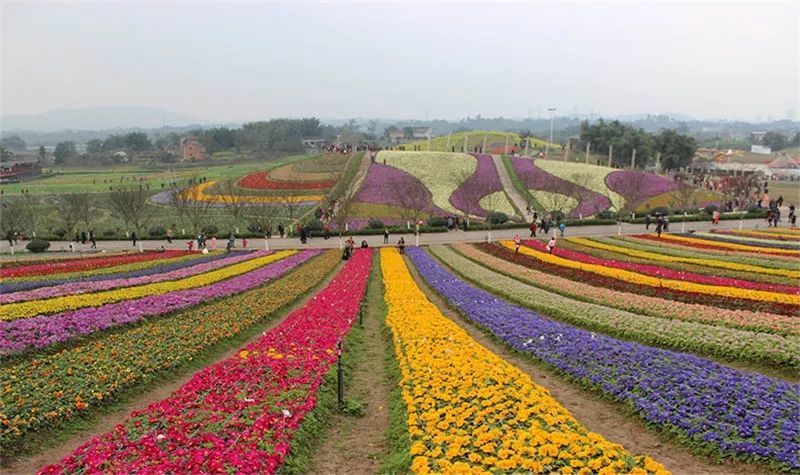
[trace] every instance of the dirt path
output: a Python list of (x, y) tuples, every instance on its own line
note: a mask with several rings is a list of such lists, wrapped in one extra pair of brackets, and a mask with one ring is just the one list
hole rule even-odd
[(347, 196), (355, 196), (358, 190), (365, 179), (371, 162), (370, 157), (370, 152), (366, 152), (363, 156), (361, 162), (354, 178), (347, 192)]
[[(183, 385), (197, 372), (200, 368), (187, 368), (174, 373), (175, 379), (171, 379), (127, 401), (116, 410), (100, 416), (86, 428), (71, 434), (58, 444), (30, 457), (12, 462), (7, 466), (3, 466), (0, 472), (4, 475), (35, 473), (38, 469), (46, 465), (57, 463), (94, 436), (110, 432), (116, 425), (125, 421), (132, 411), (143, 409), (152, 403), (166, 398)], [(265, 322), (255, 324), (258, 328), (250, 339), (234, 347), (221, 352), (211, 361), (204, 366), (210, 365), (228, 358), (238, 352), (240, 348), (261, 337), (261, 333), (270, 330), (278, 325), (293, 311), (303, 305), (330, 282), (337, 273), (341, 267), (341, 263), (335, 267), (333, 272), (324, 279), (305, 296), (282, 310), (274, 317)]]
[(636, 418), (624, 414), (620, 404), (600, 399), (597, 395), (570, 382), (556, 373), (536, 364), (530, 359), (513, 351), (456, 312), (424, 282), (409, 258), (406, 256), (406, 261), (416, 282), (429, 299), (449, 318), (459, 325), (474, 339), (482, 345), (530, 376), (534, 382), (548, 389), (554, 398), (565, 407), (581, 423), (591, 431), (595, 432), (612, 441), (621, 444), (632, 453), (648, 455), (665, 466), (675, 474), (699, 475), (704, 474), (734, 474), (769, 473), (766, 467), (733, 462), (717, 464), (706, 458), (692, 454), (687, 449), (676, 444), (654, 431), (650, 430)]
[[(507, 194), (514, 203), (517, 208), (523, 213), (526, 213), (527, 206), (527, 202), (525, 199), (514, 186), (509, 176), (506, 168), (504, 165), (501, 155), (492, 155), (492, 159), (501, 182)], [(527, 219), (527, 215), (522, 216)]]
[[(361, 417), (348, 416), (340, 413), (333, 414), (321, 446), (314, 453), (309, 473), (322, 474), (356, 474), (377, 473), (381, 463), (388, 450), (385, 435), (389, 425), (388, 403), (390, 390), (383, 362), (386, 343), (381, 331), (381, 320), (384, 307), (380, 273), (374, 272), (379, 267), (373, 267), (366, 298), (367, 303), (363, 326), (364, 330), (359, 359), (352, 372), (352, 380), (346, 391), (346, 398), (359, 400), (365, 404), (365, 415)], [(372, 266), (379, 266), (379, 261), (375, 259)]]

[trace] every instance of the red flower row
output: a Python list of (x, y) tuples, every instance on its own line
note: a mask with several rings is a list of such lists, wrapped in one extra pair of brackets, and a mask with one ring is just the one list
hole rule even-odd
[(148, 261), (158, 259), (174, 258), (187, 255), (187, 251), (166, 251), (162, 252), (150, 252), (118, 255), (105, 257), (95, 257), (83, 259), (72, 259), (8, 268), (0, 269), (0, 277), (8, 278), (76, 272), (87, 270)]
[(282, 464), (289, 451), (292, 438), (306, 414), (315, 407), (318, 387), (337, 356), (337, 345), (355, 322), (370, 272), (371, 252), (359, 250), (328, 285), (301, 308), (293, 312), (278, 326), (228, 359), (204, 368), (168, 398), (152, 404), (144, 410), (133, 412), (128, 420), (108, 433), (93, 439), (56, 465), (46, 466), (39, 473), (274, 473)]
[(517, 254), (500, 246), (492, 244), (479, 244), (479, 248), (492, 255), (542, 272), (546, 272), (576, 281), (599, 287), (605, 287), (613, 290), (657, 297), (689, 303), (717, 306), (721, 308), (744, 309), (755, 311), (763, 311), (786, 315), (794, 315), (800, 312), (800, 308), (796, 305), (757, 301), (689, 292), (661, 287), (654, 287), (632, 283), (588, 272), (543, 262), (534, 258)]
[[(574, 261), (631, 271), (641, 274), (662, 278), (709, 285), (721, 286), (781, 293), (796, 294), (798, 290), (797, 286), (765, 283), (733, 278), (702, 274), (672, 269), (656, 265), (635, 263), (608, 259), (603, 259), (587, 254), (563, 248), (554, 248), (552, 254)], [(545, 245), (541, 242), (533, 240), (526, 240), (524, 244), (540, 251), (546, 251)]]
[(253, 189), (284, 190), (314, 190), (331, 188), (336, 184), (336, 180), (310, 181), (278, 181), (270, 179), (267, 172), (258, 172), (247, 175), (239, 181), (239, 185), (244, 188)]

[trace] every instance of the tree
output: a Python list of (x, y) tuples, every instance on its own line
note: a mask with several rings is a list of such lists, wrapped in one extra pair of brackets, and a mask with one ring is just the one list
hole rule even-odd
[(14, 154), (10, 151), (5, 148), (0, 146), (0, 162), (9, 162), (13, 158)]
[(242, 211), (243, 218), (251, 225), (255, 227), (264, 234), (265, 244), (265, 249), (268, 249), (268, 237), (271, 233), (273, 226), (279, 219), (282, 212), (282, 208), (273, 203), (263, 202), (255, 202), (245, 207)]
[(124, 142), (127, 149), (138, 152), (146, 151), (152, 149), (152, 144), (149, 139), (146, 133), (142, 132), (132, 132), (124, 135)]
[(211, 201), (205, 200), (201, 188), (197, 186), (192, 186), (184, 188), (176, 188), (171, 193), (171, 203), (178, 213), (179, 217), (184, 218), (188, 221), (194, 234), (197, 234), (205, 223), (211, 203)]
[(675, 170), (690, 165), (697, 149), (697, 144), (694, 138), (686, 135), (680, 134), (674, 130), (668, 129), (663, 129), (655, 139), (655, 147), (657, 151), (661, 153), (661, 169), (666, 170)]
[(581, 122), (581, 139), (584, 143), (589, 139), (594, 150), (600, 153), (608, 153), (609, 149), (613, 146), (613, 163), (619, 167), (626, 167), (630, 166), (633, 150), (636, 149), (636, 167), (645, 167), (654, 158), (653, 147), (653, 137), (642, 129), (623, 124), (618, 121), (607, 122), (601, 119), (595, 124), (590, 125), (588, 121)]
[(10, 150), (20, 151), (24, 151), (27, 146), (26, 142), (20, 137), (16, 135), (5, 137), (0, 140), (0, 146)]
[(405, 180), (399, 179), (390, 182), (388, 191), (394, 199), (398, 205), (398, 214), (404, 220), (416, 223), (423, 217), (431, 201), (431, 195), (425, 186), (419, 181), (412, 179)]
[(623, 172), (617, 180), (616, 188), (620, 190), (624, 190), (624, 201), (620, 211), (626, 214), (635, 212), (636, 208), (647, 193), (646, 184), (647, 186), (647, 175), (643, 172)]
[(787, 136), (773, 131), (768, 131), (762, 138), (761, 143), (766, 146), (770, 147), (774, 151), (778, 151), (783, 149), (787, 147), (789, 142)]
[(40, 146), (38, 152), (38, 160), (40, 161), (44, 161), (46, 158), (46, 150), (44, 146)]
[(789, 143), (789, 146), (793, 147), (797, 147), (800, 146), (800, 132), (797, 132)]
[[(247, 205), (246, 197), (240, 194), (233, 179), (223, 182), (221, 197), (224, 206), (226, 210), (231, 216), (235, 222), (238, 222)], [(271, 205), (272, 208), (276, 207)]]
[(750, 201), (750, 198), (757, 194), (760, 190), (760, 181), (754, 173), (748, 175), (730, 176), (726, 177), (720, 181), (720, 190), (728, 199), (733, 201), (737, 200), (741, 203), (746, 203)]
[(91, 139), (86, 144), (86, 151), (88, 154), (97, 155), (103, 152), (103, 141), (99, 139)]
[(61, 142), (56, 145), (54, 152), (55, 163), (59, 165), (65, 164), (73, 162), (77, 159), (78, 155), (75, 143), (72, 141), (64, 141), (66, 142)]
[(409, 140), (414, 138), (414, 131), (413, 127), (407, 126), (402, 128), (403, 134), (404, 134), (404, 138)]
[(140, 186), (118, 187), (111, 191), (108, 198), (108, 202), (110, 209), (120, 217), (127, 226), (132, 226), (140, 237), (148, 224), (154, 216), (158, 208), (149, 204), (149, 192)]
[(28, 200), (23, 196), (7, 197), (0, 205), (0, 215), (2, 215), (2, 219), (0, 219), (0, 226), (4, 235), (7, 236), (16, 233), (22, 233), (26, 228), (33, 226), (32, 222), (35, 212), (32, 201)]
[(387, 139), (391, 139), (391, 134), (398, 131), (399, 130), (396, 126), (392, 125), (393, 126), (386, 127), (384, 130), (384, 137)]
[(81, 207), (83, 204), (81, 194), (60, 194), (53, 197), (58, 209), (58, 220), (63, 228), (67, 233), (68, 238), (73, 235), (80, 220)]
[(683, 181), (681, 181), (672, 195), (672, 207), (676, 209), (683, 209), (681, 210), (693, 209), (697, 204), (695, 193), (695, 187), (690, 183)]

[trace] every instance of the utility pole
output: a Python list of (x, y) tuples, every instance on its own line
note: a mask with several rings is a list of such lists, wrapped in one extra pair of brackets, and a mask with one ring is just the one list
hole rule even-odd
[(485, 133), (484, 136), (483, 141), (483, 145), (481, 150), (483, 154), (484, 152), (485, 154), (486, 149), (488, 133)]
[(557, 109), (553, 107), (547, 109), (550, 113), (550, 135), (548, 143), (546, 144), (545, 159), (549, 158), (549, 153), (550, 143), (552, 143), (553, 139), (554, 118), (554, 114), (553, 114)]
[(590, 146), (590, 141), (587, 141), (586, 149), (585, 162), (588, 166), (589, 162)]
[(504, 155), (508, 155), (509, 140), (509, 136), (507, 135), (506, 134), (505, 141)]
[(451, 140), (452, 132), (448, 134), (447, 139), (446, 151), (450, 151), (451, 149)]
[(608, 164), (609, 168), (610, 167), (612, 166), (613, 156), (613, 145), (609, 145)]
[(468, 150), (468, 134), (465, 133), (464, 140), (463, 151), (465, 154)]
[(631, 170), (634, 170), (635, 168), (636, 154), (636, 148), (634, 148), (632, 152), (631, 163)]

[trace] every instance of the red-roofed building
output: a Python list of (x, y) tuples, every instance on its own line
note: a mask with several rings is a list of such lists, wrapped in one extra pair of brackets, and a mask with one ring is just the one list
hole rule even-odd
[(37, 162), (12, 162), (0, 164), (0, 183), (9, 183), (27, 180), (39, 177), (42, 173), (42, 166)]

